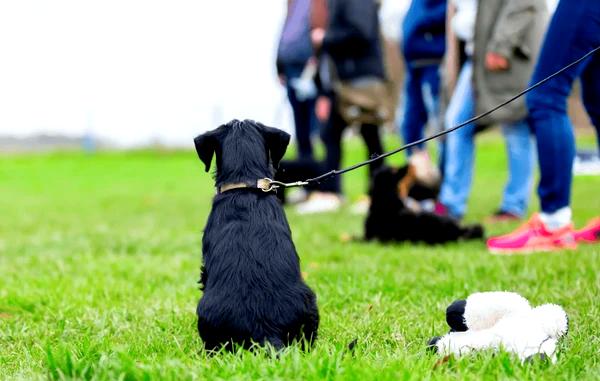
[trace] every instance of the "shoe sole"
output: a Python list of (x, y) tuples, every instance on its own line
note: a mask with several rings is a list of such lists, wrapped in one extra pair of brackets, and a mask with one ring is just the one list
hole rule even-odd
[(507, 249), (489, 248), (488, 246), (488, 251), (493, 255), (509, 256), (516, 255), (528, 255), (538, 253), (545, 253), (563, 251), (571, 251), (577, 249), (577, 245), (559, 246), (553, 245), (548, 246), (542, 246), (530, 247), (519, 249)]
[(580, 239), (577, 239), (577, 243), (582, 244), (586, 244), (590, 245), (592, 244), (596, 244), (600, 243), (600, 240), (596, 239), (597, 240), (591, 240), (582, 238), (578, 238)]

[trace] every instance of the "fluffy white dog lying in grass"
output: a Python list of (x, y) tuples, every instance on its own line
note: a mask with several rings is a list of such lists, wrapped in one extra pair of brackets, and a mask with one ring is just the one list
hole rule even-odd
[(444, 356), (453, 355), (459, 356), (475, 351), (492, 349), (497, 350), (502, 349), (515, 354), (523, 361), (538, 355), (543, 358), (549, 358), (552, 362), (556, 362), (556, 351), (558, 340), (568, 332), (568, 318), (566, 312), (560, 306), (553, 304), (546, 304), (532, 308), (527, 300), (518, 294), (510, 292), (485, 292), (472, 294), (465, 300), (457, 300), (447, 308), (446, 319), (451, 329), (450, 333), (443, 336), (433, 338), (429, 344), (433, 350)]

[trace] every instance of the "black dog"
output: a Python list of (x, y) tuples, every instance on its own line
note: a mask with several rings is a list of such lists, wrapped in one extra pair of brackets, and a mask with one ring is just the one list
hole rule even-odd
[[(275, 176), (275, 180), (285, 183), (300, 181), (316, 177), (326, 172), (327, 169), (324, 163), (311, 159), (298, 159), (296, 160), (285, 160), (281, 162), (279, 167)], [(277, 195), (285, 205), (286, 202), (286, 188), (282, 188), (278, 190)], [(319, 190), (319, 186), (316, 184), (311, 184), (304, 187), (306, 191), (310, 192), (311, 191)]]
[(264, 345), (269, 344), (278, 350), (295, 341), (311, 343), (316, 339), (319, 319), (315, 293), (302, 280), (299, 262), (287, 220), (282, 207), (274, 192), (267, 191), (269, 185), (263, 178), (272, 178), (274, 170), (285, 153), (290, 137), (286, 132), (251, 121), (233, 121), (194, 139), (199, 157), (209, 171), (213, 154), (216, 155), (216, 183), (217, 191), (203, 236), (203, 268), (200, 282), (205, 290), (197, 308), (199, 334), (209, 351), (225, 347), (231, 350), (236, 343), (247, 349), (254, 344)]
[(365, 224), (365, 240), (378, 240), (384, 242), (397, 241), (423, 242), (429, 244), (438, 244), (461, 239), (474, 239), (483, 238), (483, 229), (481, 225), (474, 225), (462, 227), (453, 219), (428, 212), (410, 209), (406, 203), (410, 199), (418, 201), (436, 198), (439, 190), (437, 187), (424, 185), (417, 180), (410, 165), (397, 169), (384, 167), (375, 174), (370, 187), (371, 204)]

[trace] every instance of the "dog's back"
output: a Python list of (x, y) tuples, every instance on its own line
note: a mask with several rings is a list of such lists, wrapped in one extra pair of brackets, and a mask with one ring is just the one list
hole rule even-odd
[(204, 264), (206, 274), (203, 297), (198, 305), (198, 328), (207, 348), (218, 348), (224, 344), (235, 343), (247, 346), (254, 342), (261, 344), (268, 342), (277, 348), (296, 340), (315, 340), (318, 323), (318, 314), (315, 295), (304, 283), (301, 277), (299, 262), (285, 215), (282, 208), (274, 195), (243, 190), (230, 192), (216, 197), (205, 231), (203, 240)]
[(272, 176), (273, 169), (270, 164), (276, 165), (282, 157), (289, 140), (289, 134), (250, 121), (234, 122), (196, 138), (196, 148), (208, 171), (213, 154), (217, 155), (217, 171), (216, 178), (218, 193), (215, 197), (203, 236), (203, 268), (201, 277), (204, 293), (197, 307), (199, 333), (207, 349), (232, 348), (234, 343), (248, 347), (255, 343), (262, 345), (269, 343), (276, 348), (280, 348), (296, 340), (311, 342), (316, 339), (319, 318), (315, 295), (304, 282), (301, 276), (299, 260), (291, 236), (291, 232), (281, 204), (274, 193), (256, 189), (257, 179)]

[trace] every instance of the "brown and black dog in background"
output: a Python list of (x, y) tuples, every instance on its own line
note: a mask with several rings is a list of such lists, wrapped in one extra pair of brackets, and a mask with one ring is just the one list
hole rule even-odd
[(479, 224), (462, 226), (455, 220), (446, 216), (441, 216), (429, 211), (424, 210), (421, 206), (423, 200), (435, 200), (439, 192), (439, 180), (433, 180), (419, 176), (419, 167), (413, 164), (408, 164), (399, 168), (383, 167), (374, 176), (370, 186), (371, 205), (365, 223), (364, 240), (376, 240), (384, 242), (423, 242), (429, 244), (438, 244), (465, 239), (482, 239), (484, 235), (483, 227)]

